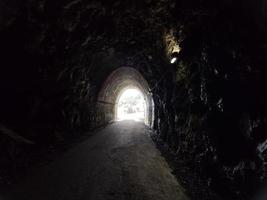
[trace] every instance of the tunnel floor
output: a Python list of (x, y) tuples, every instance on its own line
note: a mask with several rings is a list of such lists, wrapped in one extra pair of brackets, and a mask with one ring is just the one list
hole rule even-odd
[(160, 154), (150, 137), (148, 128), (142, 122), (128, 121), (121, 121), (112, 124), (97, 132), (92, 136), (63, 154), (59, 159), (39, 168), (35, 170), (33, 174), (13, 187), (5, 196), (3, 199), (14, 200), (20, 199), (21, 200), (83, 200), (87, 199), (96, 200), (153, 200), (183, 200), (188, 199), (184, 193), (183, 189), (176, 180), (164, 158)]

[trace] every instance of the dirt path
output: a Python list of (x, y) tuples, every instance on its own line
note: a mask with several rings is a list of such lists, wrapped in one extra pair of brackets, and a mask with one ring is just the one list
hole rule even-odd
[(150, 137), (148, 128), (142, 123), (131, 121), (124, 121), (114, 123), (94, 134), (92, 137), (63, 154), (60, 158), (38, 169), (36, 169), (32, 176), (15, 186), (6, 197), (0, 199), (7, 200), (107, 200), (184, 200), (188, 199), (184, 194), (182, 189), (173, 175), (168, 165), (155, 146)]

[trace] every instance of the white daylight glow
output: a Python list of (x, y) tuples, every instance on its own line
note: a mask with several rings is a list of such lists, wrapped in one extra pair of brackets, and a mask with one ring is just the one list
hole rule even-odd
[(177, 58), (175, 57), (171, 59), (171, 62), (172, 64), (176, 62)]
[(144, 121), (145, 117), (145, 106), (146, 106), (144, 97), (140, 90), (136, 89), (126, 89), (121, 95), (118, 101), (117, 106), (117, 119), (120, 120), (127, 120)]

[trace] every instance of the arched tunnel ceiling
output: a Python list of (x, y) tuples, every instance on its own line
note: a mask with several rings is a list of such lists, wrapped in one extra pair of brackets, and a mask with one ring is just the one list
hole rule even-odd
[[(163, 139), (168, 148), (192, 167), (194, 172), (200, 172), (202, 177), (208, 177), (204, 182), (208, 188), (212, 187), (219, 191), (242, 199), (248, 192), (247, 188), (252, 188), (267, 175), (267, 147), (266, 143), (267, 117), (266, 95), (267, 31), (267, 5), (265, 0), (143, 0), (35, 0), (1, 0), (0, 5), (0, 87), (1, 91), (0, 106), (0, 123), (26, 138), (48, 147), (61, 138), (69, 138), (69, 133), (77, 134), (108, 123), (113, 117), (113, 109), (116, 96), (125, 86), (134, 85), (146, 93), (151, 87), (155, 104), (155, 129), (159, 138)], [(4, 134), (0, 138), (2, 155), (8, 155), (13, 151), (11, 166), (33, 150), (21, 149), (21, 145)], [(128, 68), (115, 75), (114, 71), (122, 66), (134, 67), (147, 81), (148, 85), (134, 72)], [(170, 58), (173, 52), (179, 53), (177, 62), (171, 65)], [(98, 99), (112, 104), (96, 103)], [(6, 157), (2, 156), (0, 163), (6, 163)], [(4, 170), (0, 169), (0, 176), (5, 178)], [(105, 81), (112, 71), (114, 76)]]
[(140, 73), (136, 69), (129, 67), (120, 67), (111, 73), (103, 84), (98, 96), (98, 100), (107, 102), (111, 103), (115, 103), (116, 99), (122, 90), (126, 88), (132, 87), (136, 87), (142, 91), (142, 92), (145, 96), (147, 95), (149, 91), (149, 87), (147, 82)]

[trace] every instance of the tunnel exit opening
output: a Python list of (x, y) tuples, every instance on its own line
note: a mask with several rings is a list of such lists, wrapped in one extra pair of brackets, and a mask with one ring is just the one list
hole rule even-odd
[(149, 87), (148, 83), (139, 71), (131, 67), (120, 67), (113, 71), (105, 80), (99, 92), (97, 102), (98, 102), (96, 110), (97, 114), (96, 120), (103, 124), (107, 123), (114, 120), (124, 120), (131, 119), (144, 122), (147, 126), (153, 127), (154, 121), (154, 108), (153, 95)]
[(146, 102), (143, 93), (137, 88), (129, 88), (131, 89), (126, 89), (121, 92), (121, 94), (117, 97), (117, 101), (115, 105), (115, 112), (116, 120), (120, 121), (125, 120), (132, 120), (145, 122), (146, 115)]

